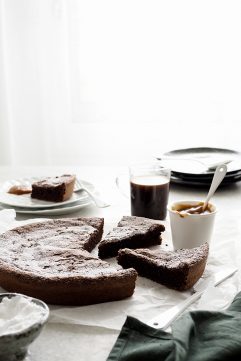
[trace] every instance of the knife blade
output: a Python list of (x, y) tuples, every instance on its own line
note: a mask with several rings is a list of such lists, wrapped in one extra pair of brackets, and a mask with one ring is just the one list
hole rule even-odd
[[(178, 318), (185, 310), (187, 308), (193, 303), (200, 298), (203, 293), (207, 287), (202, 287), (201, 291), (196, 292), (187, 299), (172, 307), (166, 311), (159, 315), (151, 319), (147, 324), (152, 327), (156, 328), (160, 328), (164, 330), (168, 328), (174, 320)], [(237, 268), (227, 268), (214, 274), (211, 283), (208, 279), (208, 284), (212, 283), (213, 287), (218, 285), (233, 275), (237, 272)]]

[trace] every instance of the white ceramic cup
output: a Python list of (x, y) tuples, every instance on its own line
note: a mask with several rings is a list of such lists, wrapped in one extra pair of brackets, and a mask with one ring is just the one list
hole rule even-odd
[(168, 206), (168, 210), (170, 219), (172, 238), (173, 246), (175, 250), (183, 248), (192, 248), (197, 247), (206, 242), (210, 243), (213, 231), (214, 225), (215, 216), (217, 211), (215, 206), (209, 202), (211, 212), (200, 214), (188, 214), (184, 217), (180, 216), (175, 209), (177, 209), (178, 205), (184, 204), (197, 205), (201, 201), (178, 201), (180, 202), (175, 202)]

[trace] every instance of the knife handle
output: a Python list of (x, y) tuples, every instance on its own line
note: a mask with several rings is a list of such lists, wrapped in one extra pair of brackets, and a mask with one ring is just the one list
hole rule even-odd
[[(185, 300), (179, 303), (179, 304), (172, 307), (168, 310), (160, 315), (151, 319), (147, 324), (152, 327), (156, 328), (160, 328), (164, 330), (168, 328), (174, 320), (193, 303), (194, 302), (200, 298), (203, 293), (205, 289), (202, 284), (202, 289), (196, 292)], [(216, 286), (230, 277), (237, 272), (237, 268), (232, 268), (228, 267), (228, 268), (221, 271), (220, 271), (214, 275), (214, 280), (213, 285)]]
[(180, 316), (183, 312), (187, 308), (194, 302), (202, 296), (203, 291), (201, 291), (195, 293), (189, 297), (185, 300), (167, 310), (160, 315), (151, 319), (148, 323), (149, 326), (156, 328), (160, 328), (164, 330), (168, 328), (174, 320)]

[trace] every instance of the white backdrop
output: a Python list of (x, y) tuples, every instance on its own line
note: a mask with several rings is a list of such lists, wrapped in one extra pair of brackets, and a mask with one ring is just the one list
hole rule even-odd
[(111, 164), (114, 159), (117, 164), (124, 164), (132, 160), (158, 155), (165, 150), (182, 147), (207, 145), (240, 149), (241, 107), (241, 2), (237, 0), (168, 0), (6, 0), (0, 0), (0, 164), (71, 164)]

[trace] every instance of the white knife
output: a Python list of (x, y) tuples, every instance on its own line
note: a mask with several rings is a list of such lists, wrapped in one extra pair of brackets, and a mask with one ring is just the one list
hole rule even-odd
[[(164, 312), (160, 315), (153, 318), (148, 322), (146, 323), (150, 326), (156, 328), (160, 328), (164, 330), (168, 328), (174, 320), (178, 318), (185, 310), (188, 307), (194, 302), (201, 297), (201, 296), (207, 287), (203, 287), (200, 291), (196, 292), (188, 298), (177, 305), (172, 307), (168, 310)], [(238, 270), (235, 268), (227, 268), (224, 270), (220, 271), (215, 274), (214, 275), (211, 282), (209, 281), (211, 280), (204, 280), (203, 282), (207, 286), (207, 285), (206, 281), (207, 281), (209, 285), (210, 283), (215, 286), (216, 286), (225, 280), (233, 275)]]

